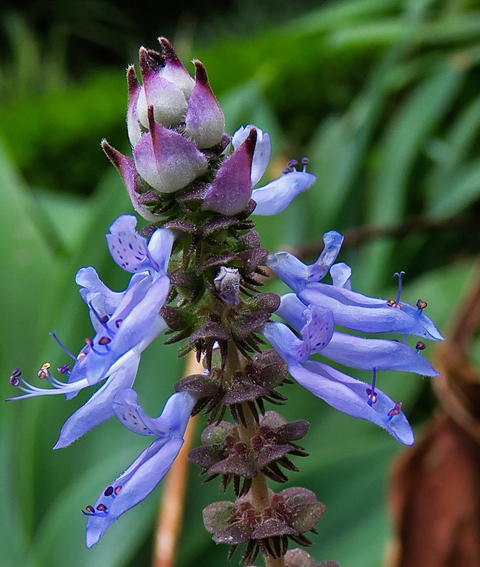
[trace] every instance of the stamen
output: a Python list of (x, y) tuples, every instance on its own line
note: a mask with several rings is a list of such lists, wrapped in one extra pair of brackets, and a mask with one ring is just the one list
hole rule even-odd
[(402, 405), (402, 402), (396, 402), (394, 408), (393, 408), (388, 412), (387, 417), (388, 415), (387, 421), (391, 421), (392, 418), (400, 413)]
[(49, 369), (51, 366), (49, 362), (43, 364), (37, 374), (38, 378), (43, 380), (48, 378), (50, 374)]
[(117, 328), (119, 328), (121, 323), (122, 323), (122, 319), (117, 319), (115, 322), (116, 329)]
[(372, 391), (369, 387), (368, 389), (367, 387), (366, 392), (369, 399), (368, 403), (370, 406), (375, 403), (376, 403), (377, 399), (377, 394), (376, 390), (372, 395)]
[(65, 364), (57, 368), (57, 370), (60, 374), (64, 374), (68, 375), (69, 374), (70, 366), (67, 364)]
[(91, 310), (100, 323), (103, 325), (108, 321), (108, 316), (104, 315), (106, 316), (101, 317), (100, 315), (93, 306), (91, 302), (88, 303), (88, 304)]
[(88, 516), (104, 517), (104, 516), (108, 514), (107, 507), (103, 504), (99, 504), (96, 509), (92, 506), (90, 505), (86, 506), (85, 510), (86, 511), (82, 510), (82, 514)]
[(79, 361), (83, 359), (84, 357), (85, 359), (86, 353), (84, 352), (80, 352), (78, 356), (76, 358), (77, 361)]
[(13, 371), (10, 377), (10, 384), (14, 387), (18, 387), (20, 383), (19, 377), (20, 378), (22, 373), (21, 372), (19, 368), (18, 367), (13, 370)]
[(64, 352), (74, 360), (77, 360), (77, 356), (76, 358), (63, 344), (58, 338), (56, 334), (56, 331), (54, 331), (49, 334), (52, 336), (53, 336), (58, 345), (64, 350)]
[(116, 497), (119, 493), (122, 487), (120, 486), (116, 486), (115, 488), (111, 485), (107, 487), (104, 492), (104, 496), (109, 497), (111, 497), (115, 499)]
[(100, 345), (106, 345), (110, 343), (111, 341), (112, 340), (108, 337), (104, 336), (105, 337), (101, 337), (98, 342), (99, 342)]
[[(107, 353), (98, 351), (94, 346), (94, 340), (89, 337), (88, 336), (85, 340), (85, 343), (89, 346), (92, 351), (101, 356), (103, 356)], [(101, 337), (104, 339), (109, 339), (106, 337)], [(100, 343), (99, 341), (99, 344), (108, 344), (106, 343)], [(110, 340), (107, 341), (110, 342)]]
[(423, 312), (423, 308), (424, 310), (427, 306), (427, 302), (419, 298), (416, 304), (417, 308), (418, 308), (414, 316), (414, 319), (419, 319)]
[(289, 159), (287, 166), (290, 168), (294, 168), (298, 165), (298, 161), (295, 159), (291, 159), (290, 161)]
[(421, 310), (425, 309), (427, 306), (427, 302), (421, 299), (418, 299), (416, 306)]
[(369, 406), (372, 406), (372, 404), (376, 403), (377, 399), (377, 392), (375, 391), (376, 379), (376, 368), (374, 367), (373, 369), (372, 386), (371, 388), (367, 388), (366, 392), (368, 397), (367, 402)]
[(422, 341), (418, 341), (416, 345), (417, 354), (418, 353), (426, 348), (426, 344)]
[(291, 171), (287, 166), (287, 168), (283, 168), (282, 171), (283, 174), (287, 174), (292, 172)]

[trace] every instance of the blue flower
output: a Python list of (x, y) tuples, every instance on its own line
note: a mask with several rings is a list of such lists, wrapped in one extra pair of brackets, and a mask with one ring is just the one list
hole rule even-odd
[[(307, 159), (303, 159), (303, 171), (297, 171), (295, 167), (298, 163), (294, 160), (290, 161), (282, 176), (262, 187), (254, 188), (250, 196), (257, 204), (253, 214), (263, 216), (269, 216), (277, 214), (285, 210), (292, 200), (299, 194), (312, 186), (316, 178), (313, 174), (306, 172)], [(253, 188), (260, 181), (264, 174), (271, 156), (271, 144), (269, 134), (263, 133), (261, 129), (256, 128), (257, 138), (251, 166), (251, 183)], [(247, 138), (253, 126), (249, 125), (236, 131), (232, 138), (232, 144), (236, 151)]]
[(19, 378), (18, 387), (26, 393), (11, 400), (44, 395), (66, 394), (67, 399), (75, 396), (81, 389), (107, 379), (104, 385), (78, 410), (65, 423), (55, 448), (65, 447), (96, 425), (113, 416), (112, 401), (117, 392), (133, 385), (140, 360), (140, 354), (167, 326), (159, 314), (169, 290), (169, 279), (166, 274), (174, 239), (173, 232), (161, 228), (153, 233), (149, 243), (135, 231), (137, 221), (134, 216), (123, 215), (114, 222), (106, 239), (112, 256), (119, 266), (133, 274), (126, 291), (113, 292), (101, 282), (94, 268), (90, 267), (79, 269), (75, 280), (81, 287), (80, 294), (89, 307), (91, 320), (96, 333), (94, 339), (87, 339), (85, 346), (76, 357), (64, 347), (53, 332), (54, 337), (75, 362), (70, 370), (67, 364), (59, 368), (60, 373), (69, 377), (66, 383), (54, 377), (50, 371), (50, 364), (43, 365), (38, 375), (49, 383), (53, 388), (38, 388)]
[(154, 489), (171, 467), (183, 444), (183, 437), (195, 400), (191, 394), (184, 392), (174, 394), (168, 399), (161, 415), (155, 419), (146, 415), (137, 403), (137, 395), (134, 390), (128, 389), (116, 394), (113, 403), (113, 409), (120, 422), (126, 427), (137, 434), (156, 437), (153, 442), (134, 462), (129, 468), (101, 493), (94, 506), (87, 506), (84, 514), (89, 516), (86, 527), (86, 544), (89, 548), (98, 542), (111, 524), (117, 520), (122, 514), (145, 499)]
[[(401, 409), (401, 403), (395, 403), (376, 387), (376, 372), (383, 370), (397, 370), (413, 372), (426, 376), (434, 376), (438, 374), (431, 365), (420, 353), (426, 346), (420, 340), (414, 350), (405, 343), (409, 334), (436, 341), (444, 339), (433, 323), (423, 312), (427, 304), (419, 299), (416, 308), (400, 301), (401, 277), (399, 273), (399, 291), (396, 302), (368, 297), (352, 291), (350, 281), (351, 269), (343, 263), (334, 264), (344, 238), (339, 233), (332, 231), (324, 235), (324, 250), (316, 262), (308, 267), (287, 251), (268, 256), (267, 265), (296, 292), (283, 295), (277, 314), (290, 326), (277, 322), (266, 323), (262, 333), (287, 363), (291, 374), (300, 384), (335, 408), (354, 417), (368, 420), (384, 428), (402, 443), (413, 444), (413, 433)], [(312, 354), (318, 354), (347, 367), (372, 371), (373, 379), (370, 385), (355, 379), (323, 363), (309, 359)], [(362, 333), (401, 333), (404, 341), (361, 337), (335, 330), (336, 325)], [(333, 284), (319, 283), (330, 270)], [(300, 339), (291, 329), (300, 335)]]

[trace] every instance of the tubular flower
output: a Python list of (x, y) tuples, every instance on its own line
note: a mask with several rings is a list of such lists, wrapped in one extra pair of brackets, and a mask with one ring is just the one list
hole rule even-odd
[(64, 425), (56, 448), (65, 447), (96, 425), (113, 416), (111, 402), (118, 391), (131, 387), (135, 379), (142, 351), (167, 327), (159, 313), (169, 291), (169, 279), (166, 272), (174, 240), (173, 232), (159, 228), (152, 236), (149, 243), (135, 231), (136, 221), (135, 216), (123, 215), (114, 222), (106, 239), (112, 256), (119, 266), (133, 274), (126, 291), (114, 292), (102, 283), (93, 267), (81, 268), (76, 275), (76, 282), (81, 286), (80, 294), (89, 307), (91, 320), (96, 333), (94, 339), (89, 339), (76, 357), (62, 345), (54, 333), (54, 338), (74, 361), (72, 368), (67, 365), (58, 368), (59, 372), (67, 377), (66, 383), (52, 376), (49, 363), (44, 364), (37, 375), (46, 380), (52, 388), (39, 388), (28, 383), (19, 375), (13, 384), (26, 393), (13, 399), (18, 399), (46, 395), (65, 394), (67, 398), (73, 397), (83, 388), (96, 384), (106, 378), (105, 384), (78, 410), (67, 421)]
[[(325, 248), (315, 264), (307, 266), (290, 253), (281, 252), (268, 256), (267, 265), (296, 292), (283, 295), (277, 314), (290, 326), (277, 322), (268, 322), (263, 329), (263, 334), (287, 363), (290, 373), (300, 384), (335, 408), (354, 417), (368, 420), (384, 428), (402, 443), (413, 444), (413, 433), (401, 409), (401, 402), (395, 403), (376, 387), (376, 373), (382, 370), (397, 370), (413, 372), (426, 376), (434, 376), (438, 374), (420, 353), (425, 344), (419, 340), (415, 349), (406, 344), (407, 335), (413, 335), (432, 340), (444, 340), (432, 321), (424, 314), (425, 302), (418, 300), (416, 308), (400, 301), (401, 277), (399, 273), (399, 291), (396, 302), (364, 296), (351, 290), (349, 267), (342, 263), (334, 264), (344, 238), (339, 233), (332, 231), (324, 235)], [(309, 359), (315, 353), (347, 367), (373, 371), (372, 385), (361, 382), (323, 363)], [(335, 324), (362, 333), (402, 333), (404, 341), (360, 337), (335, 330)], [(334, 284), (319, 283), (329, 271)]]
[(137, 404), (137, 393), (130, 388), (117, 393), (113, 401), (113, 411), (122, 424), (135, 433), (156, 438), (152, 443), (134, 462), (129, 468), (101, 493), (94, 506), (87, 506), (84, 515), (88, 516), (86, 528), (86, 544), (89, 548), (98, 542), (111, 524), (117, 520), (122, 514), (146, 498), (163, 478), (172, 465), (184, 442), (183, 436), (195, 401), (193, 395), (183, 392), (173, 394), (167, 401), (161, 415), (157, 418), (151, 418), (144, 413), (141, 406)]
[[(281, 177), (260, 188), (253, 189), (251, 198), (257, 203), (253, 214), (264, 216), (270, 216), (282, 212), (296, 196), (312, 186), (316, 179), (314, 175), (306, 172), (306, 165), (308, 161), (305, 157), (302, 161), (304, 171), (296, 171), (295, 166), (299, 163), (295, 160), (290, 160)], [(270, 160), (271, 152), (271, 145), (269, 133), (264, 133), (257, 127), (257, 139), (253, 156), (251, 171), (251, 182), (254, 187), (263, 176)], [(232, 145), (236, 150), (244, 141), (255, 126), (250, 125), (240, 128), (232, 137)]]

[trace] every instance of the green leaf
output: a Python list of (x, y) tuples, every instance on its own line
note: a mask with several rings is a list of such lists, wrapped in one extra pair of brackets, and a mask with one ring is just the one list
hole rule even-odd
[[(391, 121), (380, 142), (377, 161), (379, 165), (369, 193), (367, 220), (369, 224), (380, 226), (392, 223), (397, 223), (403, 218), (409, 178), (413, 167), (424, 144), (451, 105), (461, 85), (464, 74), (456, 69), (450, 69), (426, 79), (413, 91)], [(372, 292), (381, 281), (381, 275), (392, 248), (390, 244), (385, 242), (376, 242), (365, 247), (360, 288), (365, 292)]]

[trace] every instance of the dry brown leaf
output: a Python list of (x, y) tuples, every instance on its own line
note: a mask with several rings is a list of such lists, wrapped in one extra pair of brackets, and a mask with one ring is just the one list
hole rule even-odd
[(434, 387), (442, 408), (428, 426), (423, 438), (397, 461), (394, 467), (389, 500), (398, 535), (393, 554), (388, 563), (388, 567), (480, 567), (480, 382), (478, 373), (466, 355), (468, 346), (480, 320), (480, 276), (474, 286), (451, 330), (449, 338), (438, 350), (435, 367), (443, 374), (433, 380)]

